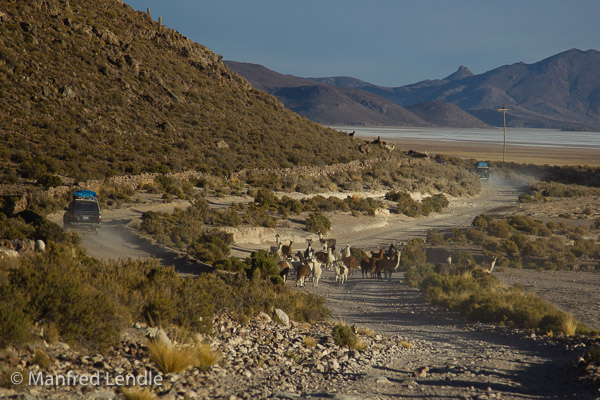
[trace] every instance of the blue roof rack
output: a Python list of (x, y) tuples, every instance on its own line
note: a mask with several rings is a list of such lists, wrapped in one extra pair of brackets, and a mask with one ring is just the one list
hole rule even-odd
[(74, 191), (73, 198), (76, 199), (85, 199), (83, 198), (96, 199), (97, 197), (97, 193), (91, 190), (79, 190), (75, 192)]

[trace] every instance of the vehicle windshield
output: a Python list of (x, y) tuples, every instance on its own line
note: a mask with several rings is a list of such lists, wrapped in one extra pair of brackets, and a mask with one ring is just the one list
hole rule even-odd
[(99, 210), (98, 205), (94, 202), (77, 202), (75, 205), (75, 211), (80, 212), (98, 212)]

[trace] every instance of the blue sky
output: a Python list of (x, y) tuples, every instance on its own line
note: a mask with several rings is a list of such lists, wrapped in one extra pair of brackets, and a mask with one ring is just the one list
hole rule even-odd
[(123, 0), (136, 9), (145, 11), (149, 6), (153, 18), (162, 17), (163, 23), (230, 60), (256, 63), (282, 73), (306, 77), (350, 76), (384, 86), (400, 86), (426, 79), (442, 78), (454, 72), (462, 64), (478, 74), (503, 65), (519, 62), (532, 63), (568, 49), (600, 49), (600, 1), (596, 0), (411, 0), (214, 0), (210, 1), (188, 0)]

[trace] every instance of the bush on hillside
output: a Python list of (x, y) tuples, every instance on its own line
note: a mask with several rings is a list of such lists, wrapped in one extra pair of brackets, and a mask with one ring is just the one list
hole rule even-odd
[(306, 221), (306, 229), (308, 232), (315, 233), (321, 232), (325, 235), (331, 228), (331, 223), (328, 218), (319, 212), (315, 212), (310, 214)]
[(203, 233), (196, 239), (192, 242), (188, 248), (188, 253), (193, 257), (205, 263), (212, 264), (216, 261), (225, 259), (229, 256), (230, 250), (229, 246), (233, 241), (233, 234), (215, 230), (211, 230)]

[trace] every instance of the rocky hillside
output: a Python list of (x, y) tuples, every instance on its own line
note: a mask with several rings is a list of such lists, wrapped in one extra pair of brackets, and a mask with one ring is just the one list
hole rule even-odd
[(594, 50), (583, 51), (576, 49), (572, 49), (532, 64), (518, 63), (503, 66), (475, 76), (471, 71), (462, 66), (454, 73), (444, 79), (428, 80), (401, 87), (381, 87), (356, 80), (329, 78), (323, 78), (332, 84), (351, 87), (372, 92), (405, 107), (434, 101), (441, 101), (453, 104), (470, 113), (488, 124), (498, 126), (503, 123), (496, 109), (504, 104), (512, 110), (507, 115), (507, 124), (511, 126), (568, 129), (598, 129), (600, 125), (600, 79), (596, 71), (600, 70), (600, 51)]
[[(0, 154), (0, 180), (6, 181), (60, 174), (82, 179), (146, 171), (163, 172), (193, 169), (223, 173), (248, 167), (282, 167), (300, 164), (325, 164), (349, 160), (361, 156), (354, 141), (346, 135), (321, 127), (288, 110), (273, 97), (255, 89), (243, 78), (232, 72), (222, 63), (221, 57), (164, 25), (160, 17), (137, 11), (118, 0), (85, 1), (81, 0), (4, 1), (0, 2), (0, 139), (2, 143)], [(325, 139), (330, 145), (325, 147), (313, 145)]]

